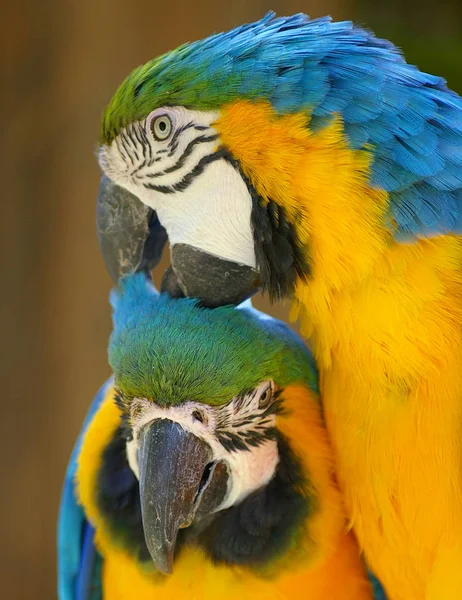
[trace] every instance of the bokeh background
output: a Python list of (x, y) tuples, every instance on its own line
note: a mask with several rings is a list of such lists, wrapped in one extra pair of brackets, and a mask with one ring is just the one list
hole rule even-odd
[[(109, 374), (105, 353), (111, 322), (107, 300), (111, 284), (100, 257), (95, 232), (95, 201), (100, 174), (94, 156), (101, 112), (122, 79), (134, 67), (179, 44), (259, 18), (270, 8), (283, 15), (301, 11), (315, 17), (330, 13), (335, 19), (352, 19), (401, 45), (410, 63), (447, 78), (452, 88), (462, 93), (462, 0), (438, 2), (431, 0), (215, 0), (27, 0), (0, 1), (0, 52), (2, 123), (1, 168), (0, 255), (2, 263), (0, 305), (1, 477), (0, 596), (6, 600), (49, 600), (55, 598), (55, 526), (61, 484), (68, 456), (92, 396)], [(286, 308), (258, 299), (257, 305), (286, 319)]]

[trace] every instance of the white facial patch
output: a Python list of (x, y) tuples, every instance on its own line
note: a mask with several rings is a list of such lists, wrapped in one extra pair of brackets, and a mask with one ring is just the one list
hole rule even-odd
[[(251, 224), (252, 199), (241, 173), (219, 152), (219, 135), (213, 124), (220, 115), (214, 111), (193, 111), (180, 107), (166, 107), (155, 110), (144, 120), (125, 128), (109, 146), (102, 146), (99, 153), (100, 166), (109, 178), (135, 195), (145, 204), (157, 211), (160, 221), (167, 231), (171, 245), (181, 243), (190, 245), (227, 260), (255, 268), (256, 264), (253, 235)], [(160, 117), (167, 117), (172, 125), (170, 135), (164, 140), (155, 139), (155, 124)]]
[(249, 445), (247, 449), (230, 449), (221, 444), (220, 439), (226, 439), (228, 434), (234, 435), (243, 434), (243, 439), (253, 431), (262, 434), (266, 429), (275, 427), (275, 414), (264, 415), (266, 408), (259, 408), (259, 399), (268, 387), (269, 382), (265, 382), (247, 395), (234, 398), (231, 402), (224, 406), (215, 407), (195, 402), (187, 402), (175, 407), (163, 408), (145, 399), (134, 399), (130, 408), (140, 415), (135, 418), (133, 426), (133, 439), (127, 443), (127, 456), (130, 467), (139, 479), (138, 451), (140, 431), (154, 420), (167, 419), (178, 424), (185, 430), (206, 442), (212, 450), (214, 461), (224, 460), (230, 472), (230, 483), (226, 499), (217, 510), (222, 510), (240, 502), (252, 492), (268, 484), (274, 474), (279, 460), (277, 442), (269, 437), (264, 439), (256, 446)]

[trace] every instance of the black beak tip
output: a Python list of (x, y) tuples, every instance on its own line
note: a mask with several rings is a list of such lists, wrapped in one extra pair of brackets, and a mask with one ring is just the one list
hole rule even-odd
[(171, 575), (173, 571), (172, 564), (173, 566), (173, 562), (172, 561), (168, 561), (170, 562), (167, 562), (163, 565), (158, 565), (158, 569), (164, 574), (167, 575)]
[(152, 560), (157, 570), (162, 573), (168, 575), (172, 573), (176, 546), (177, 530), (170, 531), (170, 534), (174, 539), (169, 540), (165, 538), (163, 539), (159, 538), (156, 522), (148, 521), (144, 523), (146, 544)]
[(173, 570), (174, 548), (173, 546), (169, 548), (165, 548), (165, 551), (156, 556), (152, 556), (155, 565), (158, 571), (166, 575), (172, 574)]
[(107, 269), (113, 280), (117, 283), (122, 276), (128, 274), (139, 271), (149, 271), (157, 265), (160, 260), (167, 238), (165, 230), (161, 225), (155, 212), (150, 208), (142, 203), (137, 197), (113, 182), (106, 176), (102, 176), (100, 184), (97, 201), (97, 212), (96, 216), (98, 237), (104, 261)]

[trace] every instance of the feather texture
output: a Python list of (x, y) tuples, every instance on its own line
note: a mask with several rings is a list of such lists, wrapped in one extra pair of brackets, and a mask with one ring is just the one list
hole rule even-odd
[[(341, 496), (335, 482), (333, 461), (316, 391), (316, 372), (309, 352), (287, 326), (249, 307), (207, 310), (186, 299), (173, 301), (157, 294), (141, 274), (123, 280), (121, 289), (113, 295), (115, 330), (112, 353), (120, 346), (115, 364), (115, 381), (119, 380), (119, 368), (125, 373), (124, 352), (145, 354), (158, 377), (168, 378), (180, 398), (182, 387), (190, 391), (190, 377), (174, 377), (191, 368), (180, 360), (185, 356), (167, 349), (168, 345), (178, 347), (188, 344), (196, 357), (197, 364), (204, 366), (202, 354), (208, 356), (211, 342), (217, 353), (225, 351), (226, 341), (220, 341), (224, 331), (233, 352), (238, 352), (240, 345), (253, 344), (253, 357), (247, 355), (248, 367), (260, 376), (259, 363), (266, 363), (264, 375), (273, 379), (285, 409), (277, 412), (276, 426), (287, 453), (293, 456), (300, 479), (295, 478), (288, 461), (282, 466), (283, 490), (286, 494), (295, 484), (297, 494), (309, 501), (309, 510), (301, 514), (295, 531), (271, 560), (263, 565), (228, 564), (227, 560), (204, 552), (207, 546), (196, 548), (197, 540), (193, 534), (191, 543), (185, 543), (176, 557), (173, 574), (167, 578), (153, 571), (144, 554), (134, 552), (121, 530), (132, 531), (141, 525), (141, 514), (127, 506), (138, 492), (138, 482), (128, 467), (120, 410), (114, 401), (115, 390), (109, 381), (95, 400), (71, 461), (62, 510), (60, 539), (72, 549), (73, 561), (66, 563), (66, 587), (60, 586), (60, 600), (96, 600), (93, 577), (99, 578), (98, 593), (102, 588), (104, 600), (150, 599), (156, 597), (174, 600), (192, 597), (205, 600), (241, 598), (247, 600), (260, 596), (273, 600), (299, 598), (301, 588), (311, 599), (372, 600), (373, 596), (354, 537), (346, 532)], [(239, 540), (254, 544), (262, 530), (277, 531), (276, 524), (290, 522), (294, 508), (279, 501), (272, 516), (266, 512), (271, 498), (260, 489), (253, 500), (244, 498), (240, 505), (248, 508), (234, 511), (232, 520), (226, 518), (226, 510), (215, 522), (216, 529), (207, 540), (211, 545), (223, 547), (225, 540), (232, 555)], [(194, 372), (213, 390), (229, 385), (215, 370), (206, 369)], [(110, 492), (109, 503), (116, 516), (116, 528), (108, 526), (110, 517), (100, 500), (103, 489)], [(69, 508), (79, 510), (79, 527), (71, 529), (65, 524)], [(133, 386), (138, 372), (149, 386), (141, 361), (139, 371), (134, 371), (123, 384)], [(95, 541), (104, 563), (102, 572), (98, 572), (100, 554), (96, 553), (90, 521), (96, 529)], [(159, 387), (154, 381), (151, 388), (139, 389), (152, 398)], [(235, 531), (220, 532), (219, 525), (226, 521)], [(119, 454), (107, 463), (109, 446)], [(159, 335), (158, 329), (170, 330), (170, 334)], [(258, 330), (264, 336), (265, 346), (261, 345)], [(162, 374), (154, 368), (158, 363), (164, 368)], [(280, 352), (271, 354), (271, 344)], [(249, 381), (243, 373), (244, 389)], [(239, 372), (227, 375), (239, 379)], [(85, 507), (85, 513), (77, 506), (79, 502)], [(226, 362), (217, 366), (225, 370)]]
[(111, 379), (100, 388), (86, 416), (81, 432), (73, 450), (66, 473), (61, 499), (58, 523), (57, 543), (58, 563), (58, 592), (59, 600), (98, 600), (101, 595), (101, 586), (94, 583), (94, 576), (98, 577), (100, 558), (95, 549), (92, 529), (88, 523), (83, 509), (77, 501), (75, 490), (75, 479), (77, 468), (77, 462), (85, 432), (89, 424), (98, 410), (112, 382)]
[(441, 79), (407, 64), (397, 48), (348, 22), (333, 23), (327, 18), (311, 20), (302, 15), (277, 19), (271, 14), (258, 22), (184, 46), (139, 68), (128, 77), (110, 103), (103, 120), (102, 142), (110, 144), (122, 128), (164, 105), (182, 105), (193, 109), (219, 112), (215, 125), (222, 145), (230, 152), (264, 204), (277, 203), (294, 227), (311, 271), (294, 283), (294, 316), (301, 315), (303, 333), (311, 337), (321, 375), (324, 414), (337, 457), (338, 472), (349, 516), (369, 562), (394, 600), (458, 600), (462, 595), (462, 576), (458, 566), (462, 560), (460, 492), (461, 488), (462, 294), (462, 101)]
[[(250, 389), (271, 376), (284, 385), (290, 381), (304, 381), (313, 391), (317, 391), (317, 376), (314, 361), (302, 341), (282, 323), (270, 318), (256, 318), (258, 312), (247, 308), (236, 310), (229, 306), (212, 310), (199, 310), (195, 300), (182, 300), (180, 310), (177, 302), (166, 295), (158, 296), (142, 274), (122, 279), (120, 291), (114, 291), (112, 296), (114, 327), (109, 347), (109, 360), (117, 379), (116, 383), (121, 385), (126, 393), (137, 397), (156, 398), (167, 405), (192, 399), (213, 404), (224, 403), (244, 389)], [(263, 356), (263, 360), (255, 362), (254, 356)]]
[(123, 127), (146, 116), (155, 108), (164, 105), (180, 105), (195, 109), (214, 110), (237, 100), (268, 101), (280, 113), (302, 112), (312, 116), (311, 128), (319, 129), (335, 112), (341, 115), (346, 136), (353, 149), (367, 149), (373, 156), (370, 185), (389, 192), (390, 214), (396, 223), (398, 236), (404, 235), (426, 237), (448, 232), (459, 232), (462, 221), (458, 196), (462, 186), (462, 99), (447, 88), (444, 79), (422, 72), (406, 63), (397, 47), (348, 22), (333, 23), (329, 18), (311, 20), (303, 14), (280, 18), (269, 13), (260, 21), (183, 46), (135, 70), (122, 85), (107, 108), (103, 121), (102, 140), (108, 144)]

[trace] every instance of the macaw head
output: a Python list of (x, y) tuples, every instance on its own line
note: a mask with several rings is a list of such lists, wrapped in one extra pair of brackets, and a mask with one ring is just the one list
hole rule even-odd
[[(186, 296), (199, 297), (207, 305), (238, 304), (264, 285), (274, 297), (289, 293), (297, 277), (309, 274), (308, 259), (304, 253), (293, 222), (282, 207), (262, 189), (257, 190), (245, 160), (258, 156), (260, 142), (268, 143), (268, 126), (275, 116), (294, 113), (306, 102), (296, 89), (303, 74), (300, 59), (289, 50), (297, 51), (297, 37), (311, 22), (303, 15), (277, 20), (270, 13), (261, 21), (181, 47), (133, 71), (119, 88), (104, 114), (99, 159), (104, 175), (100, 190), (98, 205), (100, 240), (107, 265), (115, 280), (122, 274), (155, 265), (168, 232), (173, 270), (179, 287)], [(315, 78), (304, 85), (305, 93), (311, 88), (312, 103), (320, 99), (324, 84)], [(327, 21), (321, 21), (308, 33), (314, 40), (319, 31), (328, 27)], [(283, 176), (284, 157), (273, 177)], [(276, 136), (272, 148), (278, 153)], [(306, 117), (297, 123), (305, 127)], [(268, 168), (263, 157), (262, 169)]]
[[(299, 460), (278, 428), (277, 419), (284, 409), (283, 392), (290, 384), (298, 384), (316, 395), (317, 377), (311, 354), (287, 326), (249, 308), (199, 308), (196, 301), (188, 299), (173, 300), (164, 294), (159, 295), (142, 273), (121, 279), (121, 286), (112, 295), (114, 327), (109, 346), (109, 359), (113, 372), (122, 419), (125, 448), (121, 458), (112, 459), (106, 451), (107, 471), (101, 470), (104, 481), (115, 481), (114, 465), (127, 457), (130, 468), (139, 480), (140, 504), (145, 542), (154, 563), (160, 571), (171, 572), (177, 540), (195, 539), (215, 561), (261, 563), (292, 539), (296, 528), (309, 509), (308, 488)], [(120, 493), (121, 484), (110, 494), (108, 504), (115, 505), (114, 495)]]
[[(461, 188), (462, 100), (447, 88), (444, 81), (408, 66), (395, 46), (348, 22), (333, 23), (327, 18), (310, 20), (304, 15), (276, 19), (270, 12), (263, 20), (183, 46), (134, 70), (121, 85), (104, 113), (99, 158), (104, 174), (99, 200), (99, 230), (106, 261), (115, 278), (126, 272), (152, 266), (168, 233), (174, 275), (183, 294), (214, 304), (238, 303), (262, 286), (274, 297), (290, 296), (297, 282), (326, 272), (326, 264), (338, 266), (340, 280), (353, 271), (358, 255), (368, 264), (393, 235), (426, 236), (452, 230), (461, 225)], [(325, 275), (333, 283), (335, 274)]]

